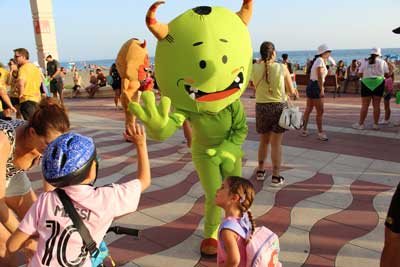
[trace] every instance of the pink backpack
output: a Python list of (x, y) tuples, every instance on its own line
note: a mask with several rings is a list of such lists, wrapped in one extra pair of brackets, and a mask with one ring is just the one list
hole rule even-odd
[[(256, 227), (252, 238), (246, 247), (246, 267), (281, 267), (282, 265), (279, 261), (279, 252), (280, 252), (278, 236), (266, 227), (262, 226), (263, 227)], [(226, 220), (221, 224), (220, 229), (220, 233), (224, 229), (229, 229), (235, 232), (246, 240), (247, 235), (245, 231), (242, 227), (237, 221), (231, 220)], [(219, 239), (221, 243), (222, 247), (224, 247), (221, 237)]]

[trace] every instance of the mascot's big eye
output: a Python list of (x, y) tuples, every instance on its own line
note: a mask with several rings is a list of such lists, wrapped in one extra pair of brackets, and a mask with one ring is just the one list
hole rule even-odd
[(206, 62), (207, 61), (201, 60), (199, 63), (200, 68), (202, 69), (206, 68)]
[(225, 65), (227, 63), (228, 59), (228, 58), (225, 54), (222, 58), (222, 61)]

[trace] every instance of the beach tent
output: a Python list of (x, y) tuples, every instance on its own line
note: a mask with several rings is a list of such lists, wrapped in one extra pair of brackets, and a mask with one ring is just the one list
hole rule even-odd
[(399, 55), (391, 54), (386, 54), (385, 53), (384, 58), (389, 58), (390, 60), (399, 61), (400, 61), (400, 57)]

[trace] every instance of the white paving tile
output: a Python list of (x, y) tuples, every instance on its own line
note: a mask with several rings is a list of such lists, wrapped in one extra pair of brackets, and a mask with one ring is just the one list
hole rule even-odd
[(280, 248), (281, 250), (280, 255), (280, 259), (284, 267), (299, 267), (303, 265), (308, 256), (308, 253), (310, 249), (309, 240), (309, 235), (308, 231), (306, 231), (292, 227), (289, 228), (281, 238), (280, 236)]
[(338, 164), (350, 166), (355, 167), (359, 167), (363, 169), (368, 168), (374, 160), (369, 158), (361, 157), (346, 155), (341, 154), (336, 158), (333, 161), (333, 162)]
[(339, 252), (336, 258), (335, 267), (349, 267), (353, 266), (378, 267), (380, 263), (380, 259), (381, 253), (356, 246), (349, 244), (345, 244)]
[(331, 174), (335, 176), (341, 177), (349, 179), (357, 179), (363, 172), (365, 168), (357, 166), (351, 166), (335, 163), (330, 163), (320, 170), (321, 173), (330, 174)]

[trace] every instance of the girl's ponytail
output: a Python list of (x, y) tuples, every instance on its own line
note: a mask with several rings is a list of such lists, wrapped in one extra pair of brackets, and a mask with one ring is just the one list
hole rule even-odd
[(247, 210), (248, 217), (251, 224), (251, 232), (249, 238), (248, 237), (247, 242), (248, 244), (251, 240), (253, 236), (255, 229), (256, 225), (251, 211), (249, 210)]

